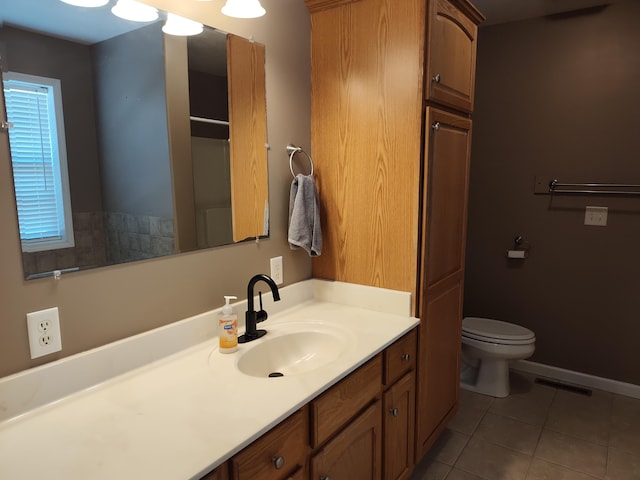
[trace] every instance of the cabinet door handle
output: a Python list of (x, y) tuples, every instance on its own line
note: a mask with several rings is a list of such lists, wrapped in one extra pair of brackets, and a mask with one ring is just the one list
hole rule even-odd
[(406, 353), (402, 355), (401, 358), (403, 362), (408, 362), (410, 359), (410, 354)]
[(399, 413), (399, 412), (398, 408), (390, 408), (389, 411), (390, 412), (392, 416), (397, 417)]
[(441, 125), (440, 126), (440, 122), (435, 122), (432, 124), (432, 128), (434, 131), (438, 131), (439, 130)]
[(280, 469), (284, 466), (285, 462), (285, 461), (284, 457), (280, 456), (278, 456), (272, 458), (272, 462), (274, 466), (276, 469)]
[(441, 75), (439, 73), (432, 77), (432, 81), (435, 83), (440, 83), (441, 79)]

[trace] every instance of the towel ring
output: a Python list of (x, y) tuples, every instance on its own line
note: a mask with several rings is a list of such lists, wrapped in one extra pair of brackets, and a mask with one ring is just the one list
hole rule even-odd
[(312, 176), (314, 172), (314, 167), (312, 159), (310, 155), (300, 147), (298, 147), (292, 144), (288, 144), (286, 149), (289, 154), (289, 161), (290, 171), (294, 179), (296, 176), (293, 170), (293, 158), (297, 152), (301, 152), (306, 155), (309, 162), (311, 171), (311, 172), (308, 174)]

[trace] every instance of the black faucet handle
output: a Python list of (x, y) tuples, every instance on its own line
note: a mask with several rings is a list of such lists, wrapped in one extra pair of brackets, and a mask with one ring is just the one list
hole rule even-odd
[(268, 316), (268, 314), (265, 310), (261, 310), (257, 312), (256, 313), (256, 323), (259, 323), (264, 321), (267, 320)]

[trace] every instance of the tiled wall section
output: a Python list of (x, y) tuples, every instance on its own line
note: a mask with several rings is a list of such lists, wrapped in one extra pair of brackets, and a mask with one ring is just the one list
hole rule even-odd
[(23, 260), (25, 277), (39, 273), (76, 267), (85, 268), (106, 265), (106, 247), (102, 212), (74, 212), (73, 218), (75, 247), (37, 252), (23, 252)]
[(175, 247), (173, 219), (147, 215), (142, 215), (114, 212), (105, 212), (106, 245), (107, 259), (109, 263), (117, 263), (145, 259), (175, 253)]

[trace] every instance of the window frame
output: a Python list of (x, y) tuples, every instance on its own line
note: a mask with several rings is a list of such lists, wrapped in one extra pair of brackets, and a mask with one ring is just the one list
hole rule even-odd
[[(3, 96), (5, 87), (5, 81), (13, 81), (47, 88), (50, 104), (53, 108), (53, 125), (50, 124), (52, 150), (51, 154), (54, 180), (60, 193), (60, 197), (57, 202), (56, 209), (58, 217), (62, 216), (58, 223), (61, 228), (61, 237), (47, 237), (35, 239), (23, 239), (20, 233), (20, 239), (23, 252), (35, 252), (69, 248), (75, 246), (67, 159), (66, 142), (62, 101), (61, 83), (60, 79), (14, 72), (5, 72), (2, 76)], [(16, 194), (16, 216), (18, 223), (18, 230), (20, 230), (15, 179), (14, 173), (14, 194)], [(13, 173), (13, 153), (11, 149), (10, 134), (9, 141)], [(5, 107), (9, 118), (8, 109), (5, 95)]]

